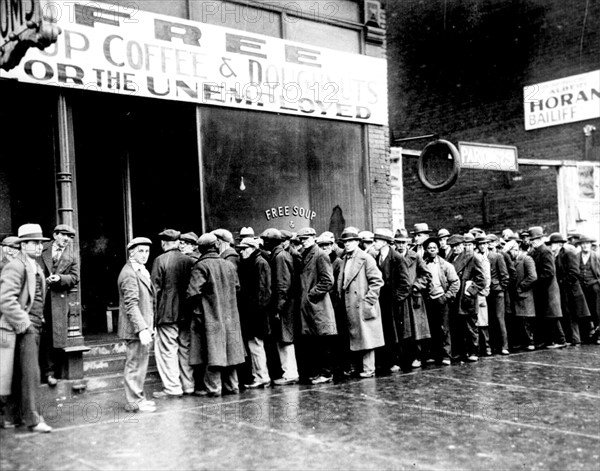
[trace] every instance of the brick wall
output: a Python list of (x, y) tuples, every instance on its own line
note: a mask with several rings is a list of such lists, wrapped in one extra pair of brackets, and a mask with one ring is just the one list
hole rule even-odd
[[(497, 0), (478, 2), (472, 0), (438, 1), (405, 0), (401, 2), (388, 2), (388, 35), (390, 124), (393, 139), (435, 133), (452, 142), (466, 141), (517, 146), (520, 158), (584, 160), (585, 154), (584, 124), (594, 124), (600, 130), (600, 119), (585, 121), (525, 132), (523, 118), (523, 86), (599, 69), (600, 62), (600, 2), (549, 0)], [(506, 225), (521, 228), (535, 224), (557, 229), (558, 223), (556, 169), (520, 166), (520, 180), (508, 185), (505, 174), (498, 172), (464, 171), (456, 185), (449, 191), (439, 194), (430, 193), (421, 186), (416, 176), (416, 159), (407, 158), (404, 165), (404, 192), (407, 228), (416, 222), (455, 226), (461, 229), (479, 225), (495, 231)], [(484, 222), (481, 202), (484, 191), (489, 205)], [(428, 141), (416, 141), (405, 145), (419, 151)]]

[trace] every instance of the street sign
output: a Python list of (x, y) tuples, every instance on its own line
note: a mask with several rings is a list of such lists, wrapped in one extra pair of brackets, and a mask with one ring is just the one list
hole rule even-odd
[(518, 156), (516, 147), (512, 146), (478, 143), (460, 142), (458, 143), (460, 154), (461, 168), (468, 168), (473, 169), (518, 172)]

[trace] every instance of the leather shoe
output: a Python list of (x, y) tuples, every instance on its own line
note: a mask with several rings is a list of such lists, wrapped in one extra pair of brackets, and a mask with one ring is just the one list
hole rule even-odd
[(30, 426), (29, 429), (31, 432), (38, 433), (48, 433), (52, 431), (52, 427), (45, 423), (45, 422), (41, 422), (34, 426)]
[(183, 394), (170, 394), (164, 391), (155, 391), (152, 393), (152, 397), (156, 399), (182, 398)]
[(262, 381), (264, 382), (258, 381), (254, 381), (253, 383), (244, 385), (246, 388), (251, 389), (263, 388), (269, 385), (270, 385), (271, 381), (270, 380), (268, 381)]
[(359, 373), (359, 377), (362, 378), (371, 378), (375, 376), (375, 371), (364, 371)]
[(319, 375), (321, 376), (316, 377), (315, 379), (311, 380), (311, 382), (313, 385), (326, 383), (332, 382), (333, 379), (332, 376), (328, 376), (328, 377)]
[(48, 375), (46, 378), (47, 384), (51, 387), (53, 387), (57, 385), (58, 381), (53, 375)]
[(298, 377), (294, 378), (283, 378), (284, 377), (274, 380), (274, 384), (279, 385), (288, 385), (298, 383), (299, 379)]

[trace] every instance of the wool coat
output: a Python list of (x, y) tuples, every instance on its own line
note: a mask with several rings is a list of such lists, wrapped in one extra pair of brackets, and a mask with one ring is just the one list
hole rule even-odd
[(535, 264), (538, 278), (534, 285), (533, 289), (536, 314), (537, 317), (553, 318), (562, 318), (560, 294), (558, 283), (556, 277), (555, 261), (552, 252), (546, 245), (542, 244), (536, 248), (533, 247), (530, 254)]
[(150, 278), (144, 273), (135, 269), (131, 262), (127, 262), (120, 272), (118, 279), (119, 305), (118, 335), (120, 339), (130, 340), (138, 340), (140, 331), (148, 328), (151, 332), (154, 328), (154, 318), (156, 307), (156, 295), (154, 287)]
[(234, 265), (237, 270), (237, 267), (238, 269), (240, 256), (239, 255), (233, 248), (230, 247), (226, 249), (220, 254), (220, 257)]
[(67, 333), (68, 317), (73, 305), (77, 302), (77, 296), (73, 289), (78, 285), (80, 279), (79, 264), (73, 248), (72, 243), (67, 246), (55, 264), (52, 257), (52, 248), (53, 242), (49, 242), (44, 244), (44, 246), (41, 257), (38, 261), (44, 270), (45, 277), (55, 274), (61, 276), (59, 281), (48, 285), (50, 298), (47, 302), (45, 308), (51, 312), (51, 316), (47, 315), (47, 321), (51, 322), (51, 326), (52, 338), (52, 347), (57, 348), (66, 347), (67, 343)]
[(380, 291), (384, 283), (381, 274), (372, 256), (357, 248), (352, 255), (346, 254), (338, 276), (337, 286), (339, 290), (340, 299), (345, 308), (351, 351), (369, 350), (385, 345), (380, 308), (378, 301)]
[(189, 283), (193, 261), (191, 257), (185, 255), (175, 248), (167, 251), (160, 255), (154, 260), (151, 273), (151, 278), (156, 291), (157, 305), (155, 320), (155, 326), (174, 324), (186, 320), (186, 293)]
[(379, 255), (376, 259), (384, 283), (379, 294), (379, 304), (381, 312), (384, 336), (386, 345), (398, 344), (403, 337), (403, 304), (410, 294), (410, 287), (407, 260), (391, 247), (385, 259), (380, 260)]
[(476, 316), (478, 307), (477, 296), (481, 291), (485, 289), (485, 280), (484, 271), (481, 258), (474, 254), (470, 254), (463, 250), (451, 263), (453, 264), (460, 281), (460, 289), (458, 294), (453, 303), (454, 311), (460, 315), (465, 315)]
[(252, 254), (246, 259), (242, 259), (238, 267), (240, 283), (241, 286), (238, 298), (238, 306), (242, 328), (245, 340), (249, 340), (255, 338), (264, 339), (270, 334), (269, 311), (271, 300), (271, 272), (269, 264), (263, 257), (260, 250), (254, 250)]
[(294, 289), (293, 282), (295, 278), (294, 269), (294, 262), (292, 256), (280, 245), (274, 249), (270, 255), (269, 260), (271, 271), (271, 306), (270, 310), (271, 318), (271, 326), (272, 332), (276, 340), (285, 343), (293, 343), (295, 338), (296, 324), (297, 321), (294, 308)]
[(331, 263), (326, 253), (315, 244), (307, 249), (302, 254), (302, 268), (300, 274), (300, 297), (299, 301), (301, 324), (301, 334), (306, 335), (336, 335), (337, 333), (334, 309), (329, 294), (333, 287), (333, 276)]
[(408, 250), (404, 257), (407, 265), (408, 275), (408, 296), (404, 297), (402, 301), (403, 330), (402, 335), (403, 339), (413, 338), (419, 340), (430, 338), (430, 331), (425, 304), (423, 296), (427, 293), (428, 286), (431, 280), (431, 274), (422, 257), (412, 250)]
[(194, 318), (192, 329), (193, 334), (190, 355), (190, 364), (203, 364), (220, 367), (231, 366), (243, 363), (245, 358), (245, 350), (242, 338), (240, 320), (237, 303), (237, 293), (240, 288), (237, 272), (235, 265), (222, 258), (214, 251), (209, 251), (200, 258), (193, 268), (187, 294), (193, 308)]
[(579, 279), (580, 275), (580, 260), (579, 255), (574, 248), (565, 246), (560, 249), (555, 259), (557, 281), (559, 286), (561, 299), (561, 306), (563, 314), (572, 318), (582, 318), (591, 316)]
[(510, 296), (513, 301), (513, 307), (514, 315), (520, 317), (535, 317), (535, 307), (533, 293), (533, 286), (537, 279), (537, 274), (534, 261), (528, 254), (519, 253), (514, 261), (515, 275), (515, 280), (514, 289)]

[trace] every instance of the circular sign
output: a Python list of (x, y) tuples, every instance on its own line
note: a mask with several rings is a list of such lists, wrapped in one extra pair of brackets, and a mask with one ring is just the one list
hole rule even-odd
[(435, 192), (442, 192), (452, 187), (457, 180), (460, 172), (460, 155), (458, 149), (448, 141), (439, 139), (427, 144), (421, 153), (418, 163), (418, 177), (422, 184), (429, 190)]

